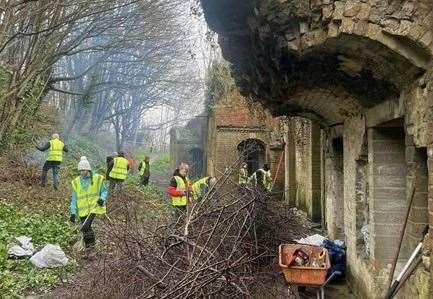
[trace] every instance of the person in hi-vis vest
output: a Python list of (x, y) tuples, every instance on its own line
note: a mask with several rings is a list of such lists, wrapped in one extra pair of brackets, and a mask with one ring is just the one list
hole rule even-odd
[(150, 157), (148, 156), (146, 156), (143, 161), (139, 164), (138, 168), (140, 175), (140, 181), (141, 185), (146, 186), (148, 185), (150, 176)]
[(173, 210), (173, 215), (176, 221), (181, 217), (185, 216), (187, 211), (187, 206), (190, 202), (192, 195), (193, 190), (192, 189), (191, 183), (188, 177), (188, 173), (189, 167), (187, 163), (181, 163), (178, 169), (176, 169), (171, 180), (167, 191), (171, 198), (171, 203)]
[(63, 160), (63, 152), (69, 152), (66, 146), (60, 139), (59, 134), (55, 133), (52, 136), (50, 141), (41, 146), (36, 145), (36, 148), (41, 151), (48, 151), (47, 157), (42, 169), (41, 182), (41, 186), (45, 187), (47, 182), (47, 174), (50, 169), (52, 169), (53, 177), (53, 186), (55, 190), (57, 190), (60, 182), (60, 165)]
[(263, 192), (267, 192), (268, 193), (272, 191), (272, 182), (271, 173), (270, 169), (269, 164), (265, 163), (263, 167), (255, 171), (248, 181), (253, 183), (253, 185)]
[(113, 159), (109, 164), (109, 170), (110, 190), (110, 194), (114, 189), (116, 185), (117, 185), (121, 186), (124, 181), (126, 180), (128, 173), (130, 166), (129, 168), (129, 163), (125, 156), (125, 152), (121, 151), (118, 154), (118, 156), (113, 158)]
[(198, 180), (192, 184), (193, 196), (194, 200), (198, 201), (202, 200), (205, 195), (213, 188), (217, 181), (215, 177), (203, 177)]
[(83, 239), (86, 249), (91, 250), (95, 245), (95, 234), (92, 228), (92, 223), (97, 215), (106, 215), (106, 204), (108, 192), (106, 186), (104, 176), (96, 173), (92, 173), (90, 164), (85, 156), (82, 156), (78, 164), (78, 168), (80, 175), (73, 179), (71, 183), (72, 187), (72, 191), (70, 205), (70, 221), (75, 223), (77, 216), (81, 223), (81, 231), (83, 234)]

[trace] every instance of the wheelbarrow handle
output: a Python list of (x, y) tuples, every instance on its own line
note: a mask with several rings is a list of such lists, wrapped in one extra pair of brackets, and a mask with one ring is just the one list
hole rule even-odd
[(325, 287), (334, 277), (334, 276), (343, 274), (339, 271), (334, 271), (328, 278), (322, 286), (323, 287)]
[(332, 280), (334, 276), (343, 274), (339, 271), (334, 271), (328, 278), (322, 286), (320, 286), (320, 288), (317, 292), (317, 299), (325, 299), (325, 293), (324, 289), (327, 284)]

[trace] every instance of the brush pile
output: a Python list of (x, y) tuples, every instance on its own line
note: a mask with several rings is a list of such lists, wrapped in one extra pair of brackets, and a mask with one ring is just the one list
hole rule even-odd
[(252, 293), (257, 287), (257, 277), (264, 273), (256, 270), (275, 263), (276, 250), (281, 240), (275, 232), (281, 225), (290, 228), (290, 220), (283, 210), (272, 211), (268, 207), (271, 200), (270, 195), (254, 189), (242, 189), (230, 181), (238, 167), (236, 165), (220, 176), (216, 184), (200, 201), (190, 204), (186, 214), (178, 218), (170, 216), (151, 219), (142, 216), (137, 208), (127, 202), (121, 204), (122, 208), (116, 217), (105, 224), (103, 245), (107, 252), (113, 252), (99, 259), (91, 268), (93, 280), (82, 281), (80, 288), (82, 297), (105, 298), (237, 298), (253, 297)]

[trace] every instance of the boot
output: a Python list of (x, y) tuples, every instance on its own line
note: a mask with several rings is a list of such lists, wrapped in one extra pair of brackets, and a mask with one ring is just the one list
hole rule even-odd
[(94, 247), (87, 247), (89, 248), (85, 248), (83, 258), (84, 259), (88, 261), (92, 261), (96, 259), (96, 253)]

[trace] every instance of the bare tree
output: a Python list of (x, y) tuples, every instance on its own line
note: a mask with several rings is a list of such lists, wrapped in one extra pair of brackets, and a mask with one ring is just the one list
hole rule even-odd
[[(173, 14), (178, 1), (114, 0), (45, 0), (33, 1), (7, 0), (2, 2), (0, 9), (0, 65), (1, 81), (0, 104), (0, 140), (4, 141), (24, 118), (33, 114), (38, 108), (44, 95), (51, 89), (58, 90), (71, 84), (64, 84), (84, 77), (85, 81), (93, 80), (91, 74), (98, 65), (105, 63), (115, 64), (115, 59), (126, 53), (125, 58), (132, 57), (138, 53), (132, 53), (140, 44), (134, 42), (144, 36), (150, 39), (154, 37), (151, 30), (141, 36), (138, 30), (148, 18), (153, 17), (146, 29), (155, 26), (153, 33), (161, 29), (164, 22), (167, 14), (160, 13), (155, 15), (154, 7), (158, 6)], [(58, 65), (72, 57), (86, 57), (91, 59), (74, 66), (76, 72), (63, 73), (64, 67)], [(100, 92), (107, 83), (98, 80), (100, 84), (91, 93)], [(88, 84), (82, 84), (81, 92), (68, 91), (72, 94), (81, 94)], [(64, 105), (64, 109), (73, 105)], [(139, 61), (139, 56), (134, 62)]]
[[(56, 64), (54, 77), (50, 80), (50, 100), (63, 110), (63, 114), (70, 116), (67, 134), (75, 129), (86, 134), (95, 134), (103, 128), (113, 127), (118, 149), (122, 147), (126, 139), (131, 140), (136, 136), (145, 112), (156, 106), (170, 106), (180, 112), (177, 116), (184, 119), (183, 112), (197, 106), (192, 104), (200, 98), (201, 80), (195, 65), (194, 58), (191, 54), (189, 35), (188, 3), (180, 0), (163, 0), (157, 1), (143, 0), (138, 7), (123, 7), (126, 17), (125, 26), (106, 31), (103, 36), (98, 35), (88, 40), (83, 49), (71, 55), (65, 56)], [(61, 93), (66, 105), (57, 99), (56, 93)], [(102, 44), (108, 45), (101, 52), (97, 46)]]

